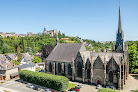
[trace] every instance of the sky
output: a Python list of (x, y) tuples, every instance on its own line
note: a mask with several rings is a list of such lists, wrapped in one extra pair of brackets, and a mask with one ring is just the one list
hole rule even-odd
[[(36, 33), (40, 32), (42, 33), (45, 25), (47, 30), (57, 29), (57, 31), (64, 33), (69, 36), (78, 36), (82, 38), (83, 39), (88, 39), (98, 41), (115, 41), (116, 39), (116, 34), (118, 27), (119, 5), (119, 0), (0, 0), (0, 32), (14, 32), (18, 34), (25, 34), (28, 32)], [(120, 1), (121, 11), (122, 25), (124, 33), (125, 38), (125, 42), (127, 40), (137, 40), (138, 38), (138, 0), (122, 0)]]

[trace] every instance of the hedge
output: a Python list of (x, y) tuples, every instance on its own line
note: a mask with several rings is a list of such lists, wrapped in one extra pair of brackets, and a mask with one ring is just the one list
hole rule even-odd
[(28, 82), (40, 85), (46, 87), (60, 91), (64, 91), (68, 88), (69, 80), (69, 79), (63, 76), (54, 75), (40, 72), (36, 72), (25, 70), (21, 70), (20, 69), (19, 74), (20, 79), (21, 79)]
[(102, 88), (104, 89), (100, 89), (96, 92), (118, 92), (109, 88)]

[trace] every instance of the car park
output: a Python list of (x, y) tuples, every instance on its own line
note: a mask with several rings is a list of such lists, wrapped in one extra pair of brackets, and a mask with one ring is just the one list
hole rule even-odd
[(101, 89), (102, 87), (102, 85), (98, 85), (97, 84), (96, 89)]
[(26, 87), (30, 88), (34, 88), (34, 87), (31, 83), (27, 83)]
[(80, 88), (70, 88), (73, 90), (77, 92), (81, 91), (80, 90)]
[(32, 88), (35, 90), (41, 91), (39, 90), (41, 90), (40, 86), (36, 86)]
[(79, 84), (74, 87), (76, 88), (82, 88), (84, 86), (81, 84)]
[(41, 92), (52, 92), (52, 91), (48, 89), (45, 89)]

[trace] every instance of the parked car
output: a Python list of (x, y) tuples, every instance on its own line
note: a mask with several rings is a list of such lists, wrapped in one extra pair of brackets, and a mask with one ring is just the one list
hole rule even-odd
[(106, 88), (110, 88), (110, 86), (106, 86)]
[(41, 90), (40, 86), (37, 86), (33, 87), (33, 89), (40, 91)]
[(52, 92), (58, 92), (54, 90), (53, 90)]
[(102, 85), (98, 85), (97, 84), (96, 89), (101, 89), (102, 87)]
[(106, 86), (106, 88), (109, 88), (115, 90), (117, 89), (113, 86)]
[(80, 90), (80, 88), (70, 88), (73, 90), (77, 92), (81, 91)]
[(66, 92), (76, 92), (72, 89), (70, 89)]
[(81, 84), (79, 84), (74, 87), (78, 88), (82, 88), (84, 86)]
[(117, 89), (113, 86), (110, 86), (108, 87), (114, 90), (115, 90)]
[(26, 87), (31, 88), (35, 87), (30, 83), (27, 83)]
[(52, 92), (52, 91), (48, 89), (45, 89), (41, 92)]

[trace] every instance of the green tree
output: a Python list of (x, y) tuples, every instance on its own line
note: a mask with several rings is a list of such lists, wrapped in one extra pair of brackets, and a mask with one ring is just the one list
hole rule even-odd
[(34, 47), (33, 50), (34, 48), (34, 53), (37, 53), (39, 49), (37, 48), (39, 47)]
[(31, 62), (35, 63), (39, 63), (42, 62), (42, 59), (38, 57), (34, 57), (33, 61)]
[(19, 63), (22, 59), (22, 55), (20, 46), (18, 46), (17, 51), (17, 60)]
[(10, 62), (16, 65), (19, 65), (21, 63), (16, 60), (12, 60), (14, 61)]
[(129, 54), (129, 65), (130, 73), (133, 73), (136, 66), (137, 68), (138, 66), (138, 55), (137, 46), (138, 45), (134, 44), (128, 47), (130, 48), (128, 48)]

